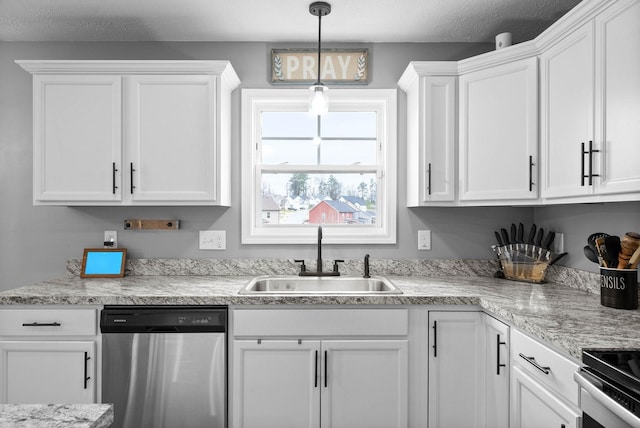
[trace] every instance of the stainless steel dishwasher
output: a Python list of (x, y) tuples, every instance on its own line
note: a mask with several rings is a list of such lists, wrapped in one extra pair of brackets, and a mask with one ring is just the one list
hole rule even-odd
[(115, 417), (113, 428), (173, 428), (177, 427), (202, 428), (225, 428), (227, 421), (226, 415), (227, 405), (226, 342), (227, 308), (222, 306), (107, 306), (101, 312), (100, 328), (103, 335), (102, 390), (102, 402), (114, 404)]

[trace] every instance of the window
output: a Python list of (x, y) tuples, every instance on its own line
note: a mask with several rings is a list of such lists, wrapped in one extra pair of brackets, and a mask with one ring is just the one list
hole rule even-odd
[(317, 225), (323, 225), (323, 242), (348, 244), (365, 243), (391, 244), (396, 242), (396, 91), (368, 89), (330, 89), (330, 112), (319, 117), (308, 113), (309, 90), (305, 89), (248, 89), (242, 91), (242, 242), (246, 244), (315, 243)]

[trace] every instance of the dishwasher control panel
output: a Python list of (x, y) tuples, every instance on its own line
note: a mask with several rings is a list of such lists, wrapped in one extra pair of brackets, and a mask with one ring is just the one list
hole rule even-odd
[(227, 308), (220, 306), (107, 306), (101, 311), (100, 326), (102, 333), (146, 333), (215, 332), (226, 332), (227, 318)]

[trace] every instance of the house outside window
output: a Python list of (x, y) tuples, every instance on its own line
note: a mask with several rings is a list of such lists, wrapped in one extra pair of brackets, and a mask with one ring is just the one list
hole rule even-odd
[[(396, 91), (372, 89), (331, 89), (330, 111), (321, 117), (308, 113), (309, 90), (305, 89), (246, 89), (242, 91), (242, 243), (247, 244), (309, 243), (314, 241), (318, 224), (323, 226), (324, 241), (328, 243), (371, 243), (390, 244), (396, 241)], [(273, 211), (273, 206), (279, 207), (278, 214)]]

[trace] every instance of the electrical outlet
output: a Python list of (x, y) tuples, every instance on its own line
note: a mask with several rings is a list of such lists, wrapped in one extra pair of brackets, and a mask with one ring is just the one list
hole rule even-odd
[(106, 248), (116, 248), (118, 247), (117, 238), (117, 231), (104, 231), (104, 240), (103, 240), (105, 249)]
[(558, 254), (564, 252), (564, 234), (562, 233), (556, 233), (555, 236), (552, 251), (553, 253)]
[(418, 233), (418, 250), (431, 250), (431, 231), (429, 230), (419, 230)]
[(226, 250), (226, 231), (215, 231), (209, 230), (207, 231), (199, 231), (199, 249), (204, 250)]

